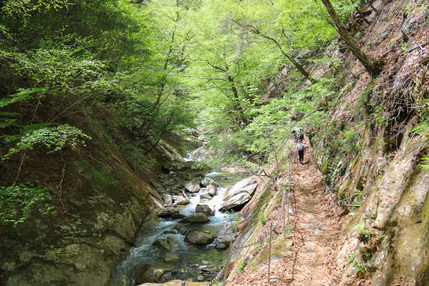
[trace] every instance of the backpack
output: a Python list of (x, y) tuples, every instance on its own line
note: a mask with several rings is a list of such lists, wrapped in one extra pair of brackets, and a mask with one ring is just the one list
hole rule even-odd
[(304, 144), (300, 143), (299, 145), (298, 143), (298, 150), (300, 151), (304, 150), (305, 147)]

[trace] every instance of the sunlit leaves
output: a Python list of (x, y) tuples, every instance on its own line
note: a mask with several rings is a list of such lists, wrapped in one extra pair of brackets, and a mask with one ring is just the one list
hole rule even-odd
[(53, 211), (54, 207), (47, 204), (41, 207), (41, 202), (51, 199), (50, 193), (48, 189), (40, 186), (36, 187), (28, 183), (14, 186), (5, 187), (0, 185), (0, 221), (3, 226), (8, 225), (22, 223), (28, 218), (33, 207), (39, 205), (39, 212), (46, 214)]
[(85, 147), (85, 143), (84, 139), (89, 139), (90, 141), (91, 137), (85, 134), (80, 130), (73, 126), (71, 126), (66, 124), (51, 128), (48, 127), (39, 129), (26, 134), (21, 137), (15, 148), (10, 149), (8, 153), (4, 155), (4, 159), (8, 159), (12, 155), (21, 151), (26, 150), (32, 150), (36, 146), (44, 146), (48, 148), (54, 148), (47, 153), (50, 153), (61, 150), (63, 148), (67, 145), (76, 146), (77, 144), (81, 144)]

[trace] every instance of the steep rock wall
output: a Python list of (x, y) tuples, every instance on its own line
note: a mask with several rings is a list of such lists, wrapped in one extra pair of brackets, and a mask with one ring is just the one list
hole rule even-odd
[(35, 212), (26, 221), (15, 226), (13, 234), (3, 237), (0, 242), (1, 259), (0, 264), (4, 276), (2, 278), (4, 285), (109, 285), (111, 269), (115, 261), (127, 252), (128, 248), (133, 244), (135, 235), (145, 218), (152, 212), (162, 207), (162, 203), (156, 191), (148, 182), (141, 179), (116, 154), (112, 154), (116, 162), (102, 167), (110, 175), (120, 173), (117, 184), (105, 186), (97, 197), (92, 196), (91, 178), (79, 161), (69, 164), (69, 171), (74, 183), (69, 191), (70, 197), (64, 203), (66, 214), (53, 214), (39, 215)]
[[(427, 141), (423, 141), (421, 137), (414, 135), (407, 129), (397, 150), (390, 152), (386, 152), (389, 143), (368, 127), (361, 142), (363, 145), (358, 156), (351, 161), (341, 182), (337, 187), (338, 192), (337, 197), (339, 203), (343, 205), (346, 210), (351, 212), (345, 217), (342, 234), (342, 247), (337, 258), (338, 267), (344, 270), (341, 285), (354, 285), (353, 275), (361, 268), (370, 278), (373, 285), (391, 285), (405, 280), (412, 285), (426, 285), (429, 280), (429, 242), (428, 238), (429, 226), (429, 172), (421, 170), (417, 165), (421, 156), (427, 152)], [(323, 152), (320, 147), (324, 144), (316, 144), (320, 149), (313, 154), (318, 158), (319, 165), (322, 169), (330, 158), (321, 156)], [(356, 195), (360, 197), (360, 207), (353, 207)], [(363, 234), (371, 233), (367, 240)]]

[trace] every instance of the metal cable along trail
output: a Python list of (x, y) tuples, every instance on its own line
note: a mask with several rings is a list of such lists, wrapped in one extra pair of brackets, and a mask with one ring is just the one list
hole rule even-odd
[[(271, 229), (262, 237), (253, 243), (242, 246), (236, 246), (235, 243), (232, 245), (227, 260), (218, 273), (213, 279), (208, 286), (213, 286), (219, 279), (222, 274), (223, 274), (230, 259), (235, 253), (236, 250), (243, 249), (257, 244), (261, 242), (268, 237), (273, 230), (277, 227), (282, 217), (284, 217), (285, 205), (286, 197), (286, 188), (283, 188), (282, 193), (282, 197), (281, 214), (278, 219), (275, 225), (271, 227)], [(289, 195), (291, 186), (292, 166), (296, 156), (296, 152), (293, 152), (292, 161), (291, 159), (289, 170), (289, 177), (287, 190)], [(276, 241), (286, 230), (285, 229), (286, 225), (284, 225), (282, 231), (280, 231), (276, 238), (271, 241), (271, 243)], [(289, 201), (287, 205), (288, 209), (288, 226), (289, 224)], [(181, 285), (185, 285), (188, 283), (186, 283)]]

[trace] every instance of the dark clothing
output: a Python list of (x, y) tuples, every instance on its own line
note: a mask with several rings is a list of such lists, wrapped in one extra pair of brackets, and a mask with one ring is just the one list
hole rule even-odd
[(304, 150), (300, 150), (298, 151), (299, 159), (299, 160), (302, 165), (304, 158)]
[(306, 150), (306, 146), (301, 142), (297, 145), (297, 149), (296, 152), (297, 152), (299, 156), (299, 160), (302, 165), (304, 158), (304, 154)]

